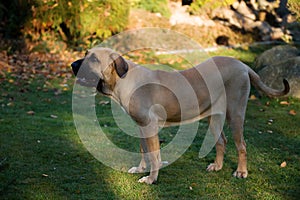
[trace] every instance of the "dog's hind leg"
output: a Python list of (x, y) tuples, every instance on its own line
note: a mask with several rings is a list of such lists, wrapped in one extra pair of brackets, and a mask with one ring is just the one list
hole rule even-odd
[(249, 82), (246, 78), (244, 84), (240, 84), (244, 87), (241, 87), (241, 91), (233, 94), (229, 97), (229, 96), (226, 97), (230, 100), (226, 100), (230, 103), (227, 104), (227, 120), (232, 132), (234, 141), (235, 143), (238, 154), (238, 165), (237, 170), (232, 175), (238, 178), (246, 178), (248, 174), (247, 167), (247, 156), (246, 145), (243, 134), (244, 128), (244, 123), (245, 115), (248, 99), (248, 97), (250, 89), (250, 84)]
[(238, 178), (246, 178), (248, 174), (247, 167), (247, 157), (246, 144), (244, 140), (243, 133), (243, 129), (244, 117), (240, 116), (235, 116), (234, 119), (231, 119), (230, 125), (232, 132), (234, 140), (238, 154), (238, 165), (237, 170), (232, 175)]
[(208, 118), (210, 131), (212, 133), (215, 138), (216, 142), (216, 157), (214, 163), (212, 163), (207, 167), (207, 171), (217, 171), (222, 169), (223, 165), (223, 160), (225, 151), (225, 147), (227, 142), (226, 138), (222, 129), (223, 129), (221, 121), (221, 116), (219, 115), (215, 115), (213, 116)]

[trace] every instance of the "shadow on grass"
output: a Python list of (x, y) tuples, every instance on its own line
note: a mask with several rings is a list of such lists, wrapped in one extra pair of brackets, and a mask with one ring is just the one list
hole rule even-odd
[(1, 101), (0, 124), (0, 144), (1, 148), (0, 157), (0, 193), (1, 199), (92, 199), (96, 198), (101, 199), (116, 199), (115, 193), (112, 191), (107, 173), (110, 170), (94, 159), (86, 150), (83, 146), (77, 134), (72, 120), (71, 99), (71, 92), (63, 92), (59, 95), (55, 95), (55, 90), (51, 89), (37, 89), (38, 85), (30, 85), (25, 93), (20, 92), (21, 88), (13, 87), (7, 83), (6, 86), (2, 85), (1, 90), (2, 97)]

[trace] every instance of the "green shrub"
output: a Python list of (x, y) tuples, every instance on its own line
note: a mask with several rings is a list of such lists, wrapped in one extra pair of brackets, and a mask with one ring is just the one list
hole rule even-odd
[(131, 2), (132, 7), (139, 8), (149, 11), (153, 13), (159, 13), (166, 17), (170, 17), (171, 14), (169, 9), (168, 6), (168, 0), (130, 0)]
[(231, 5), (231, 4), (235, 2), (235, 0), (224, 0), (220, 1), (210, 0), (194, 0), (189, 9), (190, 13), (193, 14), (200, 14), (201, 10), (201, 9), (208, 10), (212, 10), (218, 7)]
[(34, 41), (43, 40), (62, 40), (70, 44), (74, 44), (88, 41), (92, 39), (102, 40), (114, 34), (122, 31), (127, 25), (130, 6), (128, 0), (53, 0), (11, 0), (11, 1), (0, 2), (0, 19), (4, 24), (7, 35), (13, 35), (10, 33), (15, 33), (19, 32), (23, 33), (26, 38), (29, 38)]
[(293, 14), (295, 14), (299, 22), (300, 20), (300, 4), (299, 0), (289, 0), (288, 2), (288, 6), (290, 10), (291, 10)]
[(42, 34), (50, 30), (56, 32), (60, 39), (70, 42), (86, 40), (90, 38), (94, 38), (103, 39), (123, 30), (127, 24), (129, 12), (129, 4), (127, 0), (112, 0), (108, 1), (102, 0), (73, 0), (69, 1), (51, 0), (40, 1), (39, 5), (33, 8), (33, 19), (28, 27)]

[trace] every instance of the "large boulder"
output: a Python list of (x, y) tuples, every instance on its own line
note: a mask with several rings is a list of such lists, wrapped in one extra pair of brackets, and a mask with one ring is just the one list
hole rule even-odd
[[(265, 83), (269, 86), (275, 89), (282, 89), (283, 85), (282, 81), (283, 79), (284, 78), (288, 80), (290, 84), (291, 89), (289, 94), (287, 95), (299, 98), (300, 98), (300, 56), (289, 58), (280, 57), (283, 59), (281, 61), (279, 58), (274, 55), (269, 55), (271, 56), (269, 62), (271, 63), (264, 63), (269, 65), (265, 67), (261, 70), (258, 73), (263, 81)], [(279, 62), (274, 62), (274, 60), (278, 61)], [(274, 59), (271, 58), (273, 57)]]
[(272, 48), (264, 52), (259, 56), (257, 58), (255, 61), (253, 69), (258, 72), (259, 71), (265, 67), (268, 66), (276, 64), (284, 61), (290, 58), (294, 58), (295, 57), (300, 56), (300, 51), (296, 47), (288, 45), (281, 45)]

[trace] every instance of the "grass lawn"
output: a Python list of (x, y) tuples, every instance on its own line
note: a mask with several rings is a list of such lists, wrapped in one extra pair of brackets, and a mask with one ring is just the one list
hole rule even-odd
[[(245, 125), (245, 138), (247, 143), (249, 175), (247, 179), (237, 179), (231, 176), (237, 165), (237, 157), (230, 131), (226, 125), (224, 129), (229, 141), (227, 147), (224, 166), (221, 171), (209, 173), (205, 171), (207, 165), (213, 161), (215, 154), (214, 150), (205, 158), (199, 160), (198, 155), (207, 125), (205, 120), (200, 123), (198, 133), (193, 143), (183, 156), (171, 165), (160, 170), (159, 180), (157, 185), (138, 184), (137, 180), (145, 174), (134, 175), (114, 170), (100, 163), (84, 147), (76, 131), (72, 115), (72, 91), (74, 76), (64, 83), (61, 77), (50, 80), (42, 76), (36, 76), (23, 80), (9, 74), (1, 83), (0, 94), (0, 199), (137, 199), (285, 199), (300, 199), (300, 101), (292, 98), (273, 99), (261, 98), (249, 101)], [(109, 99), (96, 95), (96, 108), (100, 123), (106, 124), (105, 130), (108, 137), (116, 140), (112, 141), (123, 148), (138, 148), (138, 142), (131, 138), (121, 133), (114, 123), (111, 112), (111, 104), (101, 104)], [(251, 65), (256, 55), (263, 51), (259, 49), (226, 50), (226, 55), (231, 55)], [(176, 127), (161, 130), (160, 136), (167, 142), (172, 139), (171, 135), (177, 131)], [(176, 69), (181, 62), (180, 58), (178, 62), (174, 64)], [(213, 54), (224, 55), (224, 51)], [(282, 162), (286, 162), (286, 166), (281, 167)]]

